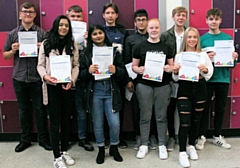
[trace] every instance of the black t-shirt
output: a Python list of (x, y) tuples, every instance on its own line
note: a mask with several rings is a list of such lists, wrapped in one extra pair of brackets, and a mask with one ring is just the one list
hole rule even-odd
[[(172, 53), (170, 48), (168, 45), (161, 41), (157, 43), (152, 43), (146, 40), (145, 40), (134, 47), (133, 54), (133, 58), (138, 59), (140, 59), (139, 67), (142, 66), (144, 66), (146, 57), (146, 54), (148, 51), (153, 52), (161, 52), (166, 55), (165, 66), (167, 63), (167, 59), (171, 59), (174, 57), (170, 54)], [(156, 87), (167, 85), (171, 79), (171, 73), (168, 73), (164, 71), (163, 76), (163, 78), (162, 82), (158, 82), (144, 79), (142, 79), (142, 74), (138, 74), (137, 79), (137, 83), (141, 83), (149, 86)]]

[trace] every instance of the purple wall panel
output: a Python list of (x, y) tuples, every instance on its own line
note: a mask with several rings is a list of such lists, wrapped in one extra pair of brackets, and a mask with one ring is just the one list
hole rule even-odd
[(158, 0), (153, 0), (149, 1), (143, 0), (135, 0), (135, 10), (143, 8), (147, 10), (149, 19), (154, 18), (158, 18)]

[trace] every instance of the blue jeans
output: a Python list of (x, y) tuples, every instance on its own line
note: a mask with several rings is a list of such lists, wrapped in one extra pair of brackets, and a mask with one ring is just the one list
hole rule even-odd
[(82, 86), (78, 85), (77, 84), (76, 88), (75, 105), (77, 113), (78, 127), (78, 138), (80, 139), (84, 139), (86, 138), (87, 122), (87, 116), (86, 112), (83, 108), (82, 103), (83, 95), (83, 91)]
[(113, 112), (112, 107), (112, 103), (111, 86), (110, 80), (105, 80), (103, 81), (95, 81), (93, 95), (93, 104), (91, 112), (92, 114), (94, 132), (96, 140), (97, 145), (100, 146), (104, 146), (105, 139), (104, 136), (104, 112), (105, 112), (109, 127), (110, 131), (110, 144), (113, 145), (117, 145), (119, 142), (120, 123), (119, 118), (119, 112)]

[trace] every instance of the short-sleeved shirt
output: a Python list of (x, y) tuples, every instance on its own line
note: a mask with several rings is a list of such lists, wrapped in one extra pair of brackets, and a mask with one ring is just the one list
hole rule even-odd
[[(19, 51), (17, 51), (14, 55), (14, 65), (13, 69), (12, 78), (18, 81), (23, 82), (29, 83), (30, 82), (36, 82), (40, 80), (41, 80), (36, 68), (37, 67), (38, 57), (25, 58), (19, 57)], [(22, 31), (26, 31), (24, 27), (21, 25), (14, 29), (8, 34), (4, 48), (4, 51), (10, 51), (13, 43), (18, 43), (18, 32)], [(27, 31), (37, 31), (37, 38), (38, 42), (41, 42), (46, 38), (47, 34), (45, 31), (36, 25), (34, 25)]]
[[(167, 59), (171, 59), (174, 57), (170, 54), (172, 53), (170, 48), (168, 45), (161, 41), (157, 43), (150, 43), (150, 42), (146, 40), (136, 45), (136, 46), (133, 51), (133, 58), (138, 59), (140, 59), (139, 66), (144, 66), (146, 57), (146, 54), (148, 51), (153, 52), (161, 52), (166, 55), (165, 66), (167, 63)], [(164, 71), (163, 75), (163, 79), (162, 82), (157, 82), (149, 80), (143, 79), (142, 78), (142, 74), (138, 74), (137, 79), (137, 83), (141, 83), (149, 86), (156, 87), (167, 85), (171, 79), (171, 74), (168, 73)]]

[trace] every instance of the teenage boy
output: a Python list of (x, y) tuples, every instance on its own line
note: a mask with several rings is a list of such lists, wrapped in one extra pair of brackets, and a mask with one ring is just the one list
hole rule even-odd
[[(124, 62), (126, 64), (132, 62), (132, 53), (133, 49), (135, 46), (143, 41), (147, 40), (148, 36), (147, 30), (148, 12), (144, 9), (138, 9), (134, 14), (134, 24), (137, 30), (135, 33), (127, 37), (125, 45), (125, 49)], [(139, 126), (140, 116), (140, 111), (138, 102), (137, 97), (135, 93), (136, 80), (133, 80), (133, 84), (131, 81), (127, 86), (130, 92), (133, 92), (132, 100), (133, 112), (133, 119), (134, 127), (136, 138), (136, 143), (133, 147), (133, 149), (138, 150), (141, 145), (140, 138), (140, 130)], [(155, 137), (156, 131), (156, 123), (154, 117), (152, 117), (151, 124), (150, 134), (149, 143), (149, 148), (152, 149), (156, 149), (157, 145), (157, 142)]]
[(50, 142), (47, 139), (47, 113), (43, 110), (42, 95), (42, 82), (36, 68), (38, 59), (37, 57), (19, 57), (19, 48), (20, 44), (18, 42), (18, 32), (22, 32), (35, 31), (37, 32), (38, 47), (40, 47), (41, 43), (46, 36), (46, 32), (36, 25), (34, 23), (34, 19), (36, 16), (36, 12), (35, 5), (29, 2), (25, 2), (20, 6), (20, 10), (19, 15), (22, 20), (21, 25), (14, 29), (9, 33), (5, 43), (3, 56), (5, 60), (9, 59), (14, 58), (14, 64), (12, 77), (13, 79), (13, 84), (18, 103), (19, 111), (20, 123), (21, 131), (21, 136), (20, 143), (15, 147), (15, 152), (20, 152), (28, 148), (31, 144), (31, 137), (30, 133), (31, 129), (31, 122), (32, 118), (31, 116), (32, 112), (29, 110), (31, 107), (31, 100), (36, 118), (36, 122), (38, 133), (38, 137), (39, 145), (48, 150), (52, 150)]
[[(181, 6), (177, 7), (172, 10), (172, 19), (174, 20), (174, 24), (172, 28), (163, 33), (162, 34), (160, 39), (171, 47), (172, 54), (175, 58), (175, 56), (180, 50), (182, 42), (184, 32), (186, 28), (185, 29), (185, 25), (187, 18), (188, 12), (186, 8)], [(172, 87), (172, 91), (170, 103), (168, 106), (167, 112), (168, 124), (168, 129), (169, 139), (167, 144), (167, 148), (168, 152), (173, 151), (175, 144), (176, 139), (175, 138), (174, 118), (174, 113), (176, 109), (177, 93), (178, 85), (179, 84), (172, 81), (170, 81), (170, 83)]]
[[(76, 88), (75, 105), (77, 113), (78, 127), (78, 136), (79, 140), (78, 144), (79, 146), (84, 148), (87, 151), (93, 151), (94, 149), (92, 145), (89, 141), (87, 137), (87, 120), (88, 116), (82, 106), (82, 98), (83, 98), (81, 94), (82, 93), (81, 90), (82, 88), (80, 83), (82, 82), (78, 81), (76, 83)], [(72, 5), (74, 6), (69, 7), (67, 15), (70, 20), (73, 21), (83, 21), (83, 16), (82, 12), (83, 12), (81, 7), (77, 5)], [(81, 53), (80, 50), (79, 53)]]
[[(116, 21), (118, 17), (118, 8), (115, 4), (111, 3), (108, 3), (104, 5), (103, 10), (103, 17), (105, 20), (105, 25), (103, 25), (103, 27), (109, 40), (112, 45), (114, 43), (121, 44), (123, 48), (125, 44), (125, 39), (126, 39), (128, 35), (128, 31), (121, 25), (116, 23)], [(123, 149), (126, 148), (127, 148), (127, 144), (124, 140), (123, 137), (123, 133), (122, 128), (123, 124), (124, 112), (124, 108), (121, 109), (119, 114), (120, 116), (120, 141), (118, 146)], [(125, 91), (124, 87), (126, 86), (125, 80), (123, 80), (123, 83), (120, 83), (120, 90), (122, 98), (122, 107), (124, 107), (125, 97)], [(124, 54), (124, 48), (123, 50), (123, 56)]]
[[(223, 136), (221, 134), (222, 125), (223, 121), (227, 97), (229, 88), (230, 78), (230, 74), (229, 69), (231, 68), (225, 67), (214, 67), (214, 72), (210, 80), (207, 81), (208, 96), (206, 108), (205, 109), (201, 121), (201, 125), (199, 133), (199, 137), (196, 144), (196, 148), (200, 150), (204, 148), (204, 144), (206, 140), (206, 129), (209, 114), (209, 110), (213, 93), (215, 93), (215, 107), (214, 126), (214, 130), (212, 143), (216, 145), (227, 149), (231, 148), (231, 145), (227, 143)], [(214, 47), (214, 40), (232, 40), (232, 37), (227, 34), (223, 33), (219, 28), (222, 21), (222, 12), (219, 8), (214, 8), (207, 11), (206, 18), (206, 22), (209, 28), (209, 31), (201, 37), (201, 48), (206, 50), (210, 59), (213, 60), (216, 53), (212, 50), (209, 49), (209, 47)], [(234, 66), (236, 65), (238, 57), (238, 53), (233, 51), (232, 56), (234, 60)]]

